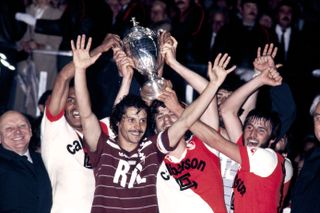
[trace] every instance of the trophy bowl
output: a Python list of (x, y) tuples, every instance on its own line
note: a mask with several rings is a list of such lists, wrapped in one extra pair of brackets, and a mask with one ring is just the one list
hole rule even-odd
[(137, 71), (148, 79), (141, 88), (140, 93), (143, 99), (148, 100), (154, 100), (160, 95), (167, 85), (166, 79), (158, 76), (158, 71), (162, 64), (161, 59), (159, 48), (158, 35), (153, 31), (151, 29), (139, 26), (134, 17), (132, 19), (133, 26), (125, 36), (122, 41), (124, 50), (129, 57), (133, 60), (135, 67)]

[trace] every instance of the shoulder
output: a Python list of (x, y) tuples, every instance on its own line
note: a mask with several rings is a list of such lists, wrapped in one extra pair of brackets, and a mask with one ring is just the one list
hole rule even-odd
[(259, 176), (264, 177), (266, 177), (272, 174), (276, 167), (278, 162), (278, 158), (276, 152), (271, 149), (267, 148), (266, 149), (262, 148), (251, 148), (247, 147), (248, 157), (249, 155), (250, 167), (250, 172), (252, 172)]

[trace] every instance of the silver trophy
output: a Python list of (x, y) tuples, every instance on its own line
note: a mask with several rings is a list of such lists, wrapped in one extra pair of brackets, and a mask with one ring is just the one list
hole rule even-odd
[(167, 85), (167, 81), (163, 78), (158, 76), (158, 71), (162, 64), (159, 48), (158, 35), (153, 31), (151, 29), (139, 26), (134, 17), (130, 20), (133, 22), (133, 26), (130, 30), (125, 36), (123, 40), (123, 46), (124, 50), (129, 57), (133, 60), (135, 67), (142, 75), (147, 77), (148, 79), (144, 84), (140, 91), (141, 97), (145, 100), (153, 100), (157, 98), (165, 89)]

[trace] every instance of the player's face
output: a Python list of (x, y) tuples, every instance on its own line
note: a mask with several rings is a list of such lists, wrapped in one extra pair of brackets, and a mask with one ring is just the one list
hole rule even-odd
[(9, 112), (2, 117), (0, 125), (0, 142), (5, 149), (10, 150), (14, 152), (19, 154), (23, 154), (27, 151), (30, 139), (32, 135), (32, 133), (31, 128), (29, 123), (24, 116), (19, 113), (15, 112)]
[(266, 121), (265, 119), (253, 118), (251, 118), (247, 123), (244, 129), (243, 138), (244, 136), (244, 142), (246, 146), (253, 147), (260, 147), (264, 148), (268, 146), (269, 140), (271, 133), (272, 129), (270, 121)]
[(134, 107), (130, 107), (125, 111), (127, 112), (123, 115), (121, 120), (118, 124), (118, 132), (119, 142), (122, 148), (123, 148), (128, 151), (132, 150), (137, 147), (138, 144), (141, 140), (145, 133), (147, 125), (147, 113), (145, 110), (141, 110)]
[(320, 140), (320, 104), (319, 102), (316, 108), (315, 113), (313, 118), (314, 122), (314, 131), (315, 135), (319, 142)]
[(65, 107), (65, 115), (66, 119), (70, 126), (80, 131), (82, 131), (81, 121), (80, 119), (80, 115), (77, 102), (74, 88), (70, 88)]
[(156, 128), (156, 132), (160, 132), (163, 131), (168, 128), (178, 119), (176, 115), (167, 108), (165, 107), (159, 107), (158, 109), (158, 113), (156, 113), (155, 118)]

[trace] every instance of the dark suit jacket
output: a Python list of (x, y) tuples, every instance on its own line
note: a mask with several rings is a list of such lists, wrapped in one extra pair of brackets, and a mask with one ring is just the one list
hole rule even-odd
[(319, 194), (320, 190), (320, 147), (316, 147), (304, 161), (304, 165), (301, 171), (293, 189), (292, 198), (292, 204), (291, 213), (302, 213), (306, 212), (311, 213), (316, 213), (320, 212), (320, 198)]
[(50, 181), (48, 175), (41, 158), (40, 154), (30, 151), (30, 153), (33, 163), (30, 162), (19, 155), (0, 146), (0, 212), (12, 212), (35, 213), (49, 213), (52, 205), (52, 193)]

